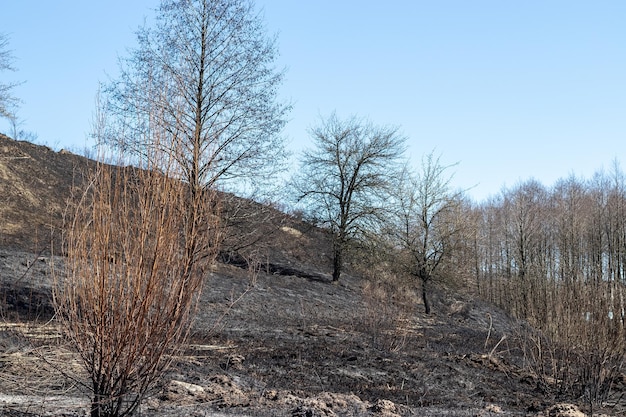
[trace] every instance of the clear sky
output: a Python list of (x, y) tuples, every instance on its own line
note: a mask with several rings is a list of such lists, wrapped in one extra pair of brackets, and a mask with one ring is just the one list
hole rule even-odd
[[(278, 33), (280, 56), (278, 66), (288, 68), (281, 95), (295, 104), (285, 133), (295, 154), (309, 143), (307, 129), (334, 110), (342, 117), (361, 115), (380, 125), (397, 125), (409, 139), (411, 157), (417, 164), (423, 154), (436, 150), (444, 163), (456, 163), (454, 186), (471, 189), (468, 194), (479, 201), (532, 176), (547, 186), (572, 174), (586, 178), (602, 168), (610, 168), (614, 159), (626, 164), (626, 2), (622, 0), (579, 1), (511, 0), (405, 0), (373, 1), (359, 0), (256, 0), (257, 7), (263, 10), (269, 33)], [(158, 4), (158, 0), (1, 0), (2, 32), (9, 36), (18, 72), (0, 74), (3, 80), (25, 80), (14, 92), (23, 102), (19, 113), (24, 129), (38, 134), (39, 141), (56, 149), (85, 147), (98, 83), (117, 73), (117, 59), (135, 44), (135, 30)], [(9, 128), (0, 122), (0, 132)]]

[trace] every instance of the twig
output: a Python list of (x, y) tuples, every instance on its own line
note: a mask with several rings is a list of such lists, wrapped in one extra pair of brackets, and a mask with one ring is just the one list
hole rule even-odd
[(215, 322), (213, 326), (209, 329), (208, 334), (212, 334), (217, 328), (228, 314), (228, 313), (240, 300), (244, 298), (245, 295), (251, 291), (254, 287), (248, 286), (238, 297), (238, 298), (233, 300), (231, 299), (230, 303), (224, 311), (220, 316)]
[(490, 313), (487, 313), (486, 315), (489, 319), (489, 327), (488, 332), (484, 346), (485, 351), (486, 349), (489, 341), (492, 328), (492, 317)]
[(490, 352), (489, 355), (490, 359), (493, 355), (493, 354), (499, 345), (506, 339), (506, 335), (503, 335), (500, 340), (493, 348)]

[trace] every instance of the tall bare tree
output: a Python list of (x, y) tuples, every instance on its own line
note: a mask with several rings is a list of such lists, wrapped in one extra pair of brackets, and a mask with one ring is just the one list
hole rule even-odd
[(120, 78), (105, 86), (107, 112), (116, 117), (106, 136), (106, 143), (136, 155), (145, 155), (148, 148), (160, 146), (169, 151), (182, 178), (191, 184), (193, 193), (220, 182), (224, 186), (236, 180), (238, 189), (253, 186), (280, 170), (285, 156), (283, 140), (279, 135), (290, 107), (277, 101), (278, 89), (283, 79), (283, 72), (275, 69), (273, 65), (277, 55), (276, 39), (266, 35), (264, 25), (251, 0), (161, 0), (154, 27), (143, 27), (138, 32), (138, 47), (122, 62)]
[(398, 243), (403, 252), (407, 271), (421, 282), (422, 294), (426, 314), (430, 314), (431, 308), (428, 287), (441, 268), (443, 263), (453, 252), (455, 239), (463, 229), (459, 214), (461, 203), (461, 193), (452, 191), (450, 184), (452, 176), (447, 174), (451, 166), (441, 165), (440, 158), (431, 153), (423, 157), (421, 169), (415, 173), (405, 169), (395, 193), (395, 206), (394, 233)]
[(340, 120), (334, 112), (318, 126), (311, 129), (310, 134), (314, 142), (314, 147), (304, 152), (301, 161), (301, 168), (294, 182), (297, 193), (297, 198), (311, 215), (330, 228), (333, 238), (333, 281), (339, 280), (344, 264), (344, 253), (349, 243), (371, 227), (371, 222), (380, 218), (384, 212), (384, 196), (388, 192), (396, 171), (396, 166), (405, 151), (405, 137), (400, 134), (397, 127), (386, 127), (376, 126), (372, 122), (354, 117), (347, 120)]
[[(6, 118), (12, 121), (15, 117), (15, 112), (18, 101), (13, 94), (12, 90), (18, 84), (14, 83), (10, 83), (0, 82), (0, 117)], [(5, 70), (14, 71), (13, 62), (13, 57), (11, 52), (8, 48), (9, 41), (6, 35), (0, 33), (0, 71), (7, 71)]]

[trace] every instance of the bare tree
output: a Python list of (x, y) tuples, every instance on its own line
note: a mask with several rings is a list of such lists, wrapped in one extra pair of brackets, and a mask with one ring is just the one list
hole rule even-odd
[(301, 161), (301, 169), (294, 181), (298, 201), (304, 204), (308, 213), (330, 228), (333, 238), (333, 281), (339, 280), (344, 262), (343, 256), (346, 248), (349, 243), (371, 227), (370, 222), (379, 218), (384, 212), (384, 196), (388, 191), (396, 170), (396, 165), (405, 150), (405, 137), (399, 134), (398, 128), (374, 126), (370, 121), (354, 118), (342, 121), (334, 113), (318, 126), (309, 130), (314, 142), (314, 148), (304, 152)]
[[(17, 84), (18, 83), (8, 83), (0, 82), (0, 116), (12, 120), (15, 118), (15, 111), (18, 104), (19, 100), (14, 97), (12, 91)], [(13, 57), (11, 52), (8, 48), (8, 39), (6, 35), (0, 33), (0, 71), (14, 71), (13, 62)]]
[(405, 269), (421, 282), (423, 301), (427, 315), (431, 312), (428, 289), (430, 282), (437, 274), (446, 258), (450, 257), (454, 248), (455, 238), (463, 229), (459, 214), (462, 201), (460, 192), (452, 192), (450, 185), (451, 177), (447, 173), (451, 166), (442, 165), (439, 158), (430, 153), (423, 158), (421, 170), (415, 174), (405, 169), (395, 193), (395, 205), (394, 234), (403, 254)]
[(26, 141), (33, 143), (37, 143), (38, 135), (34, 132), (26, 130), (22, 127), (25, 125), (25, 121), (17, 116), (14, 112), (9, 118), (10, 126), (10, 130), (9, 130), (11, 138), (15, 140)]
[(479, 242), (486, 247), (478, 251), (478, 274), (488, 281), (489, 297), (514, 316), (521, 317), (536, 330), (522, 329), (522, 347), (530, 368), (548, 389), (577, 398), (584, 398), (591, 404), (602, 403), (612, 396), (616, 375), (623, 371), (626, 352), (624, 300), (624, 255), (626, 180), (616, 162), (610, 173), (598, 172), (590, 182), (573, 177), (558, 182), (548, 190), (535, 180), (528, 180), (509, 190), (503, 190), (501, 196), (483, 205), (483, 235), (488, 237)]
[(214, 186), (218, 181), (224, 186), (236, 180), (237, 189), (249, 188), (272, 178), (283, 166), (285, 156), (283, 140), (279, 135), (291, 106), (277, 102), (277, 91), (283, 79), (283, 73), (272, 67), (277, 55), (276, 39), (266, 36), (264, 25), (251, 0), (161, 0), (154, 28), (144, 27), (138, 31), (138, 46), (122, 63), (121, 77), (105, 87), (107, 112), (116, 117), (106, 136), (106, 143), (135, 155), (145, 155), (147, 150), (156, 146), (169, 150), (181, 177), (192, 186), (192, 192)]

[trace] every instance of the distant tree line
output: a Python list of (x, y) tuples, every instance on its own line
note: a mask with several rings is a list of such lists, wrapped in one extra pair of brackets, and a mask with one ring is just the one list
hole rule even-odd
[(473, 270), (465, 268), (466, 283), (474, 282), (477, 292), (485, 299), (499, 305), (515, 317), (525, 320), (535, 329), (523, 337), (529, 364), (540, 377), (557, 381), (556, 390), (585, 398), (592, 403), (606, 401), (617, 378), (624, 368), (626, 349), (626, 177), (616, 161), (608, 172), (598, 172), (590, 179), (581, 179), (573, 176), (560, 180), (550, 189), (532, 179), (519, 184), (482, 203), (467, 208), (465, 218), (472, 236), (459, 258), (472, 260)]
[[(553, 301), (543, 287), (548, 284), (556, 288), (587, 286), (594, 293), (606, 293), (606, 314), (611, 313), (616, 321), (623, 324), (626, 317), (623, 289), (626, 279), (626, 178), (616, 162), (611, 171), (597, 173), (590, 181), (571, 177), (561, 180), (549, 189), (532, 179), (508, 190), (475, 208), (478, 214), (477, 258), (479, 262), (476, 278), (480, 293), (490, 300), (501, 304), (505, 303), (502, 293), (505, 285), (519, 285), (518, 298), (508, 301), (510, 311), (520, 316), (532, 316), (541, 321), (547, 321)], [(578, 305), (578, 309), (584, 309), (585, 305)]]

